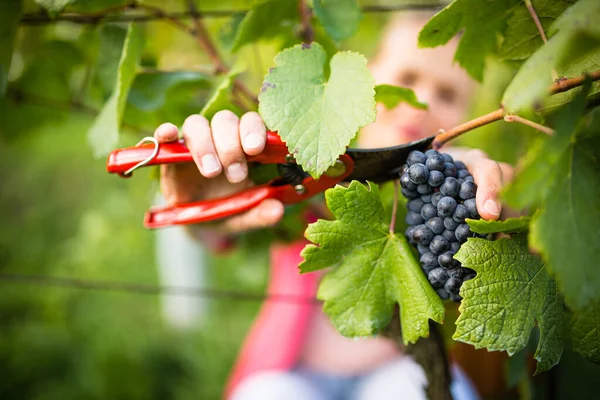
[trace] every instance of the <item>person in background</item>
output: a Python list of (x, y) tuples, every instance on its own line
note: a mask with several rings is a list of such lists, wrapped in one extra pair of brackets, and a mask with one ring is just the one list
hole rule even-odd
[[(423, 369), (409, 356), (405, 355), (388, 339), (381, 337), (357, 341), (341, 337), (318, 306), (307, 304), (286, 304), (269, 302), (264, 305), (246, 340), (226, 390), (226, 397), (233, 400), (268, 399), (304, 400), (425, 399), (426, 378)], [(392, 18), (384, 33), (377, 53), (369, 65), (377, 84), (392, 84), (413, 89), (418, 99), (428, 104), (428, 110), (417, 109), (403, 103), (390, 110), (378, 103), (376, 122), (364, 127), (358, 137), (358, 147), (373, 148), (397, 145), (419, 139), (459, 124), (465, 116), (474, 85), (464, 70), (453, 62), (457, 38), (445, 46), (432, 49), (418, 49), (417, 44), (418, 33), (431, 13), (409, 13)], [(174, 204), (219, 197), (251, 187), (245, 155), (258, 155), (265, 147), (266, 127), (257, 112), (249, 112), (239, 117), (227, 110), (221, 110), (210, 121), (199, 115), (190, 115), (183, 124), (181, 134), (194, 157), (195, 164), (163, 165), (161, 173), (161, 187), (167, 201)], [(478, 185), (477, 208), (483, 219), (494, 220), (499, 218), (501, 207), (497, 197), (504, 180), (510, 178), (513, 169), (508, 165), (490, 160), (484, 152), (474, 149), (444, 149), (466, 164)], [(269, 293), (315, 296), (318, 282), (317, 273), (299, 275), (297, 266), (301, 259), (298, 254), (307, 241), (301, 239), (293, 244), (274, 244), (271, 253)], [(272, 226), (278, 223), (284, 214), (284, 205), (276, 199), (267, 199), (256, 208), (217, 224), (194, 226), (195, 235), (210, 247), (218, 249), (227, 238), (240, 232)], [(453, 366), (452, 394), (457, 399), (477, 399), (478, 395), (461, 369)], [(177, 140), (179, 133), (175, 124), (165, 123), (157, 127), (154, 136), (162, 143)]]

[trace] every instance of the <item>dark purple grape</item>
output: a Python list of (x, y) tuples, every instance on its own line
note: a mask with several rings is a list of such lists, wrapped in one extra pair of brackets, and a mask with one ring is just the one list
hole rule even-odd
[(444, 168), (442, 172), (445, 177), (452, 177), (456, 178), (457, 174), (457, 170), (456, 166), (452, 163), (450, 162), (446, 162), (444, 166)]
[(477, 187), (477, 185), (473, 182), (465, 180), (460, 186), (459, 197), (464, 200), (475, 198)]
[(411, 200), (407, 203), (408, 210), (419, 213), (421, 209), (425, 203), (419, 198)]
[(451, 247), (450, 251), (454, 254), (456, 254), (460, 248), (460, 243), (457, 241), (451, 241)]
[(457, 171), (457, 177), (461, 179), (465, 179), (466, 177), (471, 175), (469, 171), (465, 169), (460, 169), (458, 170)]
[(416, 150), (410, 152), (408, 156), (407, 161), (408, 166), (411, 166), (418, 163), (425, 164), (427, 157), (423, 152)]
[(448, 196), (454, 198), (458, 196), (460, 188), (460, 186), (457, 179), (452, 177), (446, 177), (444, 181), (440, 187), (440, 191), (446, 196)]
[(431, 203), (436, 207), (440, 199), (444, 197), (444, 196), (440, 191), (433, 193), (431, 197)]
[(450, 295), (444, 288), (439, 288), (435, 290), (437, 294), (442, 300), (446, 300), (449, 299)]
[(450, 248), (450, 242), (442, 236), (440, 235), (435, 235), (431, 241), (429, 245), (429, 248), (431, 252), (438, 255), (443, 253), (449, 250)]
[(426, 161), (426, 166), (430, 171), (432, 170), (443, 171), (445, 162), (442, 156), (438, 154), (433, 154), (429, 156), (428, 157)]
[(444, 228), (443, 220), (439, 217), (433, 217), (425, 222), (425, 225), (435, 234), (441, 234), (444, 230), (445, 226)]
[(425, 195), (421, 195), (420, 197), (424, 203), (431, 203), (431, 200), (432, 194), (423, 194)]
[(417, 247), (419, 254), (421, 254), (421, 255), (425, 253), (430, 252), (429, 247), (428, 245), (422, 245), (418, 244)]
[(450, 278), (462, 279), (464, 275), (464, 269), (460, 267), (453, 267), (455, 268), (448, 269), (447, 272)]
[(425, 165), (421, 163), (417, 163), (410, 166), (408, 170), (408, 175), (410, 180), (414, 183), (418, 185), (427, 182), (429, 175), (429, 171)]
[(423, 219), (426, 221), (432, 218), (437, 217), (437, 208), (430, 203), (426, 203), (422, 208), (420, 213)]
[[(457, 206), (457, 203), (455, 199), (451, 197), (446, 196), (438, 201), (437, 206), (438, 215), (443, 218), (450, 217), (452, 216)], [(451, 178), (446, 178), (449, 179)]]
[(438, 257), (434, 254), (430, 252), (427, 252), (422, 254), (420, 258), (420, 262), (422, 266), (422, 268), (428, 272), (435, 268), (439, 268), (438, 261)]
[(442, 236), (451, 243), (454, 242), (458, 242), (456, 238), (454, 230), (447, 230), (447, 229), (442, 232)]
[(449, 252), (445, 252), (445, 253), (439, 255), (438, 258), (438, 262), (441, 267), (448, 269), (454, 268), (458, 266), (457, 262), (453, 257), (453, 253)]
[(460, 223), (456, 222), (452, 217), (447, 217), (443, 219), (444, 225), (444, 227), (448, 230), (452, 230), (452, 231), (456, 229)]
[(421, 196), (420, 195), (416, 190), (414, 190), (404, 188), (401, 188), (401, 192), (404, 197), (408, 199), (415, 199)]
[(421, 184), (417, 185), (417, 192), (422, 195), (424, 195), (429, 194), (433, 192), (433, 188), (429, 185), (426, 183)]
[(477, 210), (476, 201), (475, 199), (468, 199), (463, 202), (463, 205), (468, 208), (469, 213), (469, 217), (473, 219), (479, 219), (480, 217)]
[(439, 288), (443, 287), (448, 278), (448, 275), (444, 268), (439, 267), (432, 270), (428, 273), (428, 279), (431, 284), (434, 288)]
[(466, 165), (461, 161), (460, 160), (456, 160), (454, 163), (457, 169), (457, 170), (466, 169)]
[(443, 158), (445, 162), (450, 163), (454, 163), (453, 157), (449, 154), (445, 153), (440, 153)]
[(450, 293), (457, 294), (458, 294), (459, 291), (462, 284), (462, 281), (456, 278), (451, 277), (445, 282), (444, 289)]
[(433, 155), (439, 155), (441, 154), (437, 151), (432, 149), (430, 149), (428, 150), (424, 153), (427, 157), (429, 157)]
[(414, 190), (417, 188), (417, 185), (411, 181), (407, 173), (403, 173), (400, 178), (400, 182), (402, 187), (407, 189)]
[(406, 230), (405, 231), (405, 235), (407, 239), (410, 243), (414, 243), (413, 234), (413, 232), (415, 228), (414, 226), (408, 226)]
[(420, 214), (421, 213), (417, 213), (410, 211), (406, 214), (405, 222), (409, 225), (419, 225), (423, 223), (424, 222)]
[(474, 179), (472, 175), (470, 175), (466, 177), (465, 176), (464, 181), (469, 181), (474, 182)]
[(463, 298), (458, 294), (456, 294), (450, 293), (450, 299), (455, 302), (461, 302)]
[(461, 243), (466, 241), (468, 237), (472, 237), (470, 227), (466, 224), (461, 224), (456, 228), (455, 233), (455, 235), (457, 239)]
[(413, 239), (417, 244), (426, 245), (430, 243), (435, 236), (433, 232), (425, 225), (420, 225), (416, 226), (413, 232)]
[(430, 170), (429, 177), (427, 183), (432, 187), (437, 187), (439, 186), (443, 183), (444, 179), (444, 175), (442, 172), (435, 170)]
[(464, 219), (469, 217), (469, 212), (467, 208), (462, 204), (458, 204), (456, 208), (452, 217), (454, 221), (460, 223), (464, 222)]
[(474, 278), (475, 278), (476, 274), (477, 273), (465, 273), (463, 278), (463, 282), (466, 281), (470, 280)]

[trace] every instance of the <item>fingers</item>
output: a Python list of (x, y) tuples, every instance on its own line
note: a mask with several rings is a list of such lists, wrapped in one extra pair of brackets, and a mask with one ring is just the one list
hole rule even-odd
[(256, 207), (240, 215), (230, 218), (224, 222), (223, 228), (230, 233), (235, 233), (272, 226), (278, 223), (284, 215), (284, 206), (279, 200), (273, 199), (266, 199)]
[(248, 112), (241, 117), (239, 126), (240, 138), (244, 152), (249, 155), (258, 155), (263, 151), (266, 141), (266, 127), (259, 114), (255, 112)]
[(157, 127), (154, 133), (154, 138), (158, 140), (159, 143), (163, 143), (170, 142), (174, 141), (178, 139), (178, 128), (174, 124), (170, 123), (163, 123)]
[(240, 119), (234, 113), (228, 110), (223, 110), (216, 113), (211, 122), (211, 126), (213, 133), (213, 140), (218, 156), (223, 168), (226, 178), (232, 183), (237, 183), (246, 179), (248, 172), (245, 156), (241, 144), (239, 130)]
[(216, 155), (215, 147), (213, 143), (210, 126), (207, 119), (200, 115), (196, 114), (188, 117), (184, 122), (182, 129), (183, 137), (201, 174), (207, 178), (213, 178), (219, 175), (222, 171), (222, 167)]
[(498, 198), (498, 194), (504, 182), (504, 174), (512, 174), (512, 170), (508, 164), (501, 164), (488, 158), (487, 154), (479, 150), (472, 150), (465, 153), (463, 161), (473, 176), (474, 180), (478, 187), (476, 198), (477, 209), (482, 218), (488, 220), (496, 220), (499, 218), (502, 208)]

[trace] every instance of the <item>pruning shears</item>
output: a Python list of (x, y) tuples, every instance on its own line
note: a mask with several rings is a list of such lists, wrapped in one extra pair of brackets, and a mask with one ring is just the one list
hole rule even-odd
[[(157, 228), (176, 225), (207, 222), (224, 218), (238, 214), (253, 208), (266, 199), (275, 198), (286, 204), (293, 204), (303, 201), (332, 187), (339, 183), (355, 180), (364, 181), (368, 180), (379, 183), (398, 178), (401, 167), (405, 163), (409, 153), (414, 150), (425, 151), (436, 137), (432, 136), (420, 140), (397, 146), (374, 149), (357, 149), (349, 148), (317, 181), (303, 171), (276, 132), (268, 131), (266, 144), (263, 152), (259, 155), (247, 157), (247, 161), (264, 164), (277, 164), (281, 176), (268, 182), (225, 197), (182, 204), (150, 208), (145, 214), (144, 225), (148, 228)], [(144, 166), (175, 163), (193, 162), (192, 155), (182, 140), (160, 144), (153, 137), (147, 137), (135, 146), (111, 151), (107, 161), (107, 172), (130, 178), (134, 170)]]

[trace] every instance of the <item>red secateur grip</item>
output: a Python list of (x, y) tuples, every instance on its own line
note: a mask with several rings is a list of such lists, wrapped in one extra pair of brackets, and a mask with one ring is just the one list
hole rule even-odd
[[(182, 140), (177, 142), (161, 143), (158, 149), (158, 153), (152, 158), (155, 149), (155, 145), (151, 143), (137, 146), (114, 150), (109, 155), (107, 163), (107, 172), (112, 173), (116, 173), (124, 177), (128, 177), (132, 173), (126, 174), (130, 169), (147, 160), (144, 166), (174, 163), (192, 162), (194, 161), (190, 152)], [(275, 132), (268, 131), (266, 144), (263, 152), (256, 156), (248, 156), (247, 160), (251, 162), (272, 163), (284, 162), (284, 158), (288, 153), (286, 146)]]

